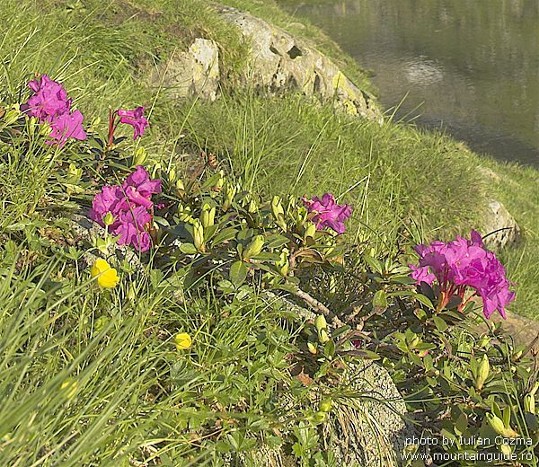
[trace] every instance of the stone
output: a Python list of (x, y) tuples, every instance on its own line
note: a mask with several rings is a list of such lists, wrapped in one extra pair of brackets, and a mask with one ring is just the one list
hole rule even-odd
[(481, 232), (484, 237), (484, 242), (487, 247), (495, 251), (510, 245), (518, 241), (520, 237), (521, 231), (519, 226), (514, 218), (508, 211), (502, 203), (496, 200), (490, 200), (486, 208), (486, 219)]
[(388, 467), (398, 465), (407, 439), (411, 439), (415, 433), (412, 425), (406, 421), (407, 408), (404, 401), (386, 369), (374, 362), (359, 360), (355, 363), (349, 365), (345, 372), (345, 386), (349, 384), (349, 390), (356, 392), (357, 397), (346, 399), (345, 403), (337, 405), (324, 428), (324, 441), (328, 450), (334, 453), (340, 465), (370, 467)]
[(376, 120), (381, 123), (383, 119), (382, 114), (378, 108), (373, 97), (361, 90), (345, 76), (339, 68), (327, 57), (302, 41), (283, 30), (247, 13), (228, 7), (222, 7), (217, 9), (224, 19), (237, 26), (243, 35), (252, 42), (251, 54), (248, 58), (248, 68), (243, 77), (244, 81), (264, 90), (275, 93), (298, 90), (308, 96), (315, 96), (324, 101), (332, 101), (339, 108), (350, 114)]
[[(387, 370), (375, 362), (359, 359), (345, 367), (340, 385), (355, 397), (343, 397), (335, 400), (326, 420), (320, 427), (319, 448), (333, 454), (337, 465), (369, 467), (390, 467), (400, 465), (401, 456), (407, 440), (412, 438), (416, 434), (412, 425), (406, 421), (407, 411), (405, 403)], [(273, 467), (285, 467), (297, 465), (293, 456), (278, 448), (269, 448), (265, 446), (257, 446), (256, 450), (239, 456), (239, 465), (248, 466), (267, 465)], [(268, 291), (264, 291), (264, 296), (270, 304), (279, 303), (286, 309), (303, 319), (314, 320), (317, 314), (285, 298)], [(294, 401), (291, 396), (284, 395), (284, 406), (294, 411)]]
[(212, 101), (217, 98), (220, 80), (219, 61), (219, 53), (217, 44), (213, 41), (197, 37), (187, 51), (175, 51), (166, 62), (150, 75), (150, 81), (155, 86), (162, 86), (171, 98), (177, 99), (195, 96)]
[[(75, 214), (71, 216), (71, 228), (76, 236), (76, 240), (81, 241), (92, 247), (94, 239), (105, 238), (105, 229), (98, 224), (94, 222), (86, 216), (82, 214)], [(115, 244), (108, 247), (108, 251), (101, 256), (107, 258), (113, 255), (120, 261), (126, 260), (135, 270), (144, 270), (138, 255), (132, 247), (125, 245), (119, 245)], [(86, 251), (82, 258), (82, 267), (90, 267), (99, 256)]]

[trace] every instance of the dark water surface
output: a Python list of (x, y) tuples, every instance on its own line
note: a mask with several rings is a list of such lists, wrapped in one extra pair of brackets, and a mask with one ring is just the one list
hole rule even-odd
[(467, 142), (474, 150), (490, 154), (497, 158), (539, 166), (539, 0), (310, 0), (306, 1), (282, 0), (279, 5), (299, 18), (305, 17), (321, 28), (363, 67), (373, 71), (372, 80), (379, 90), (380, 99), (386, 110), (400, 105), (395, 116), (409, 121), (412, 117), (419, 126), (443, 128), (449, 133)]

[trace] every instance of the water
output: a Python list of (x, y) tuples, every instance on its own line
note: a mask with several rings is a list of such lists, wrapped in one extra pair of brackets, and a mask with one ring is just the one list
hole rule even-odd
[(499, 159), (515, 161), (539, 167), (539, 0), (310, 0), (306, 1), (280, 0), (281, 6), (299, 18), (305, 17), (321, 28), (364, 68), (372, 71), (372, 80), (379, 90), (380, 100), (387, 110), (398, 106), (397, 118), (412, 119), (420, 126), (443, 129), (479, 152), (488, 153)]

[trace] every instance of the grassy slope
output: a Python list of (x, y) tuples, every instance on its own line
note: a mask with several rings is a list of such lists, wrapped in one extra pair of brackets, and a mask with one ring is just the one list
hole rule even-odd
[[(0, 11), (0, 56), (3, 66), (0, 76), (1, 98), (14, 101), (26, 81), (37, 71), (62, 80), (89, 122), (105, 119), (108, 108), (142, 103), (153, 108), (152, 130), (143, 143), (157, 160), (182, 150), (184, 145), (206, 147), (231, 160), (234, 169), (260, 191), (317, 194), (331, 189), (356, 206), (350, 241), (368, 241), (381, 252), (400, 237), (443, 236), (475, 226), (479, 216), (475, 207), (485, 190), (473, 171), (479, 160), (445, 137), (391, 124), (380, 127), (372, 123), (335, 115), (330, 108), (317, 106), (297, 96), (270, 101), (246, 93), (222, 99), (213, 104), (169, 102), (159, 90), (146, 88), (139, 72), (164, 59), (176, 46), (185, 47), (196, 33), (223, 43), (224, 71), (240, 69), (244, 44), (233, 30), (219, 22), (202, 0), (97, 1), (73, 2), (50, 0), (43, 2), (5, 0)], [(275, 369), (289, 340), (264, 306), (248, 303), (226, 311), (212, 309), (211, 299), (187, 305), (166, 300), (167, 290), (142, 278), (104, 297), (87, 288), (72, 289), (86, 277), (82, 270), (75, 277), (63, 278), (48, 258), (37, 258), (38, 267), (31, 275), (23, 269), (38, 236), (40, 203), (56, 192), (46, 181), (54, 175), (54, 167), (36, 153), (25, 154), (26, 161), (3, 166), (0, 175), (2, 241), (9, 235), (19, 238), (28, 247), (21, 252), (4, 245), (0, 299), (1, 393), (10, 395), (0, 409), (0, 447), (8, 465), (29, 465), (63, 450), (74, 465), (89, 461), (106, 444), (113, 454), (120, 444), (138, 446), (144, 441), (147, 455), (160, 447), (160, 438), (174, 436), (170, 456), (184, 455), (201, 440), (186, 439), (173, 427), (198, 422), (193, 414), (194, 385), (204, 385), (202, 401), (237, 408), (242, 406), (242, 394), (253, 392), (252, 382), (234, 376), (237, 369), (269, 360)], [(528, 242), (517, 250), (505, 253), (511, 275), (521, 284), (518, 311), (532, 314), (537, 308), (537, 230), (537, 172), (487, 162), (503, 179), (493, 188), (526, 229)], [(170, 373), (169, 362), (175, 358), (169, 342), (147, 332), (154, 327), (195, 333), (201, 364), (179, 360), (173, 369), (178, 376), (175, 396), (164, 399), (156, 386), (159, 376)], [(43, 280), (52, 288), (61, 279), (71, 285), (72, 294), (62, 301), (57, 292), (45, 297), (30, 291)], [(109, 332), (97, 339), (96, 319), (112, 316)], [(266, 5), (246, 1), (226, 3), (250, 7), (261, 14), (275, 14)], [(16, 431), (12, 407), (17, 405), (20, 419), (29, 422)], [(82, 438), (70, 441), (78, 426), (90, 427)], [(80, 397), (70, 403), (71, 378)], [(131, 288), (136, 290), (137, 300), (126, 300)], [(34, 414), (46, 408), (48, 416), (36, 419)], [(263, 393), (253, 405), (268, 403)], [(401, 221), (411, 214), (415, 223)], [(17, 352), (22, 346), (28, 349), (24, 356)], [(113, 416), (117, 426), (106, 425)], [(198, 381), (188, 380), (196, 372)]]

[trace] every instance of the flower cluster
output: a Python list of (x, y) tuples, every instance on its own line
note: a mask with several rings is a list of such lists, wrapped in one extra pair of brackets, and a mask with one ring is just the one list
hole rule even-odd
[[(460, 310), (472, 296), (479, 295), (483, 301), (483, 313), (487, 319), (497, 310), (505, 319), (505, 307), (514, 300), (515, 294), (509, 290), (510, 284), (506, 277), (504, 267), (492, 252), (485, 249), (481, 236), (477, 231), (471, 231), (471, 241), (458, 236), (456, 240), (447, 243), (436, 241), (428, 245), (418, 245), (415, 249), (420, 257), (419, 266), (409, 265), (412, 270), (411, 276), (419, 283), (424, 282), (430, 285), (435, 281), (439, 284), (441, 296), (438, 308), (442, 309), (447, 305), (452, 296), (456, 295), (461, 298)], [(464, 296), (470, 287), (474, 291), (464, 301)]]
[(152, 223), (153, 203), (151, 199), (153, 194), (161, 193), (161, 180), (151, 180), (147, 171), (141, 166), (137, 166), (135, 171), (120, 185), (110, 186), (104, 186), (99, 194), (95, 195), (89, 215), (91, 219), (103, 226), (107, 225), (112, 234), (119, 236), (118, 243), (131, 245), (140, 252), (147, 251), (151, 245), (151, 237), (145, 228)]
[(79, 110), (72, 111), (71, 106), (72, 100), (68, 98), (66, 91), (60, 83), (52, 80), (46, 75), (42, 75), (40, 78), (29, 82), (28, 87), (33, 91), (33, 95), (29, 98), (28, 102), (21, 107), (29, 116), (37, 118), (41, 123), (45, 122), (49, 124), (52, 130), (49, 136), (48, 144), (56, 144), (62, 148), (69, 137), (80, 140), (84, 140), (87, 136), (82, 125), (83, 116)]
[(309, 200), (304, 197), (303, 201), (309, 212), (312, 220), (316, 225), (317, 231), (327, 227), (328, 227), (340, 234), (345, 233), (345, 227), (344, 222), (352, 215), (352, 207), (348, 205), (338, 205), (334, 197), (331, 193), (327, 193), (322, 196), (322, 199), (315, 197)]

